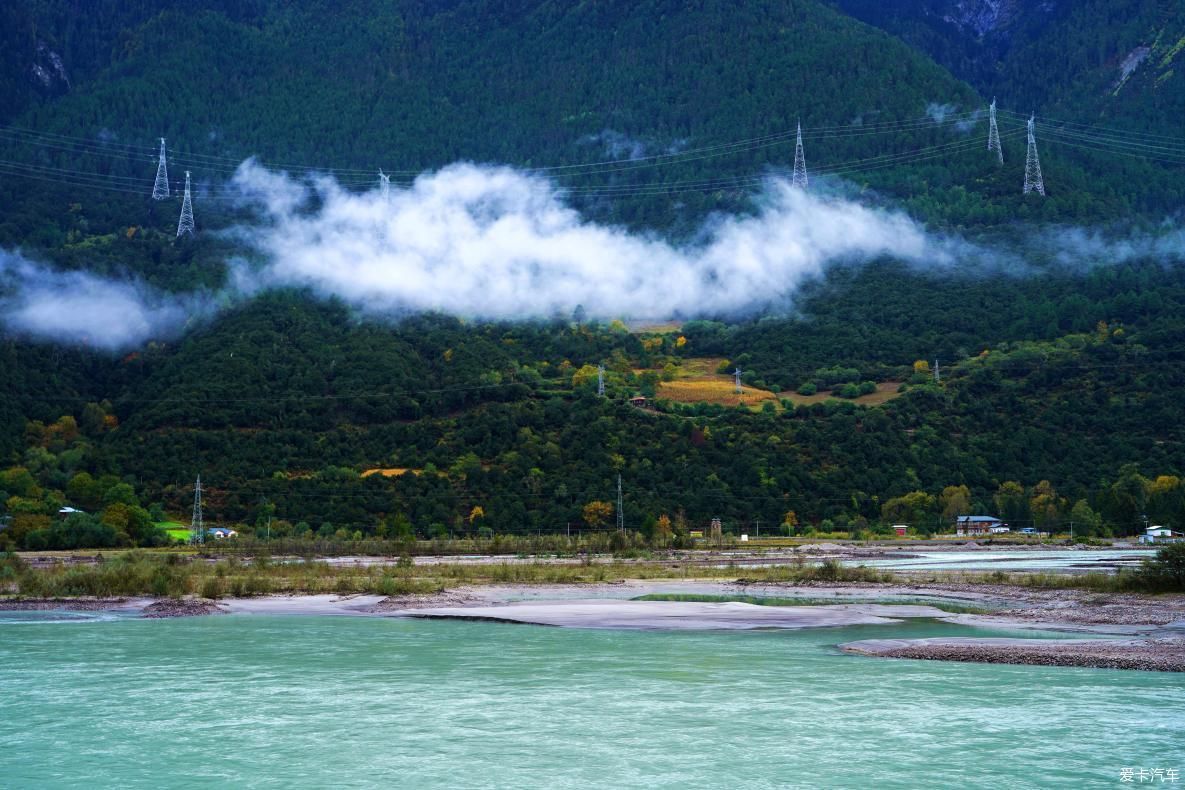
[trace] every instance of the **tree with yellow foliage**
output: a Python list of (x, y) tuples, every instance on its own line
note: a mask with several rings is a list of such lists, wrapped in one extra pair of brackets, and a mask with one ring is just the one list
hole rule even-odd
[(793, 510), (789, 510), (784, 514), (782, 521), (782, 526), (786, 528), (788, 535), (793, 533), (794, 529), (799, 525), (799, 520), (795, 511)]
[(589, 386), (595, 386), (598, 374), (598, 369), (596, 366), (585, 364), (575, 371), (572, 375), (572, 386), (577, 389)]
[(613, 505), (607, 502), (598, 500), (594, 500), (586, 504), (582, 510), (582, 516), (584, 521), (587, 526), (593, 529), (599, 528), (605, 525), (613, 514)]

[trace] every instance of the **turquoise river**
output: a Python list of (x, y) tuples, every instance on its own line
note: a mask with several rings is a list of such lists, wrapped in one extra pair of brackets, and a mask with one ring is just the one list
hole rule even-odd
[(472, 622), (384, 618), (238, 615), (167, 620), (9, 612), (0, 614), (0, 782), (3, 788), (319, 787), (484, 788), (828, 787), (973, 788), (1130, 787), (1124, 776), (1185, 774), (1185, 677), (1170, 673), (890, 660), (841, 654), (834, 645), (861, 638), (1003, 634), (933, 622), (793, 631), (695, 632), (586, 630)]

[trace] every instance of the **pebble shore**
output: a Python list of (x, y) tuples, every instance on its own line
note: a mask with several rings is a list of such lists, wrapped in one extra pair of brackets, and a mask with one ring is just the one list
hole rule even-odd
[(969, 662), (1082, 667), (1173, 672), (1185, 672), (1185, 636), (1137, 640), (1056, 641), (1022, 639), (1008, 640), (975, 639), (875, 640), (849, 643), (839, 646), (846, 652), (880, 657)]

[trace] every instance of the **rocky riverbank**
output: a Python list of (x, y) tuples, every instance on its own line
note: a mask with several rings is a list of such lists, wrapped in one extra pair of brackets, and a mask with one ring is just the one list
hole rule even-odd
[(37, 598), (0, 599), (0, 611), (51, 611), (60, 610), (84, 612), (89, 611), (104, 611), (139, 608), (151, 602), (138, 599), (118, 598), (93, 598), (79, 597), (77, 598), (49, 599)]
[(1057, 640), (955, 638), (938, 638), (907, 640), (865, 640), (839, 645), (842, 650), (849, 653), (879, 657), (971, 662), (1103, 668), (1154, 671), (1185, 672), (1185, 630), (1182, 635), (1130, 640)]
[(200, 616), (225, 613), (214, 600), (194, 598), (192, 599), (165, 599), (157, 601), (145, 607), (141, 613), (142, 617), (154, 619), (177, 617)]

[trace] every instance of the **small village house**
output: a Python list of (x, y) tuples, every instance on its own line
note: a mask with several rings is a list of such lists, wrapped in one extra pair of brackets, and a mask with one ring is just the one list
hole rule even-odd
[(1007, 526), (998, 518), (980, 515), (967, 515), (956, 517), (956, 535), (961, 536), (986, 535), (1002, 531), (1007, 531)]
[(1159, 525), (1154, 525), (1147, 528), (1144, 534), (1139, 536), (1139, 542), (1144, 544), (1173, 543), (1185, 541), (1185, 533), (1175, 532), (1169, 528)]

